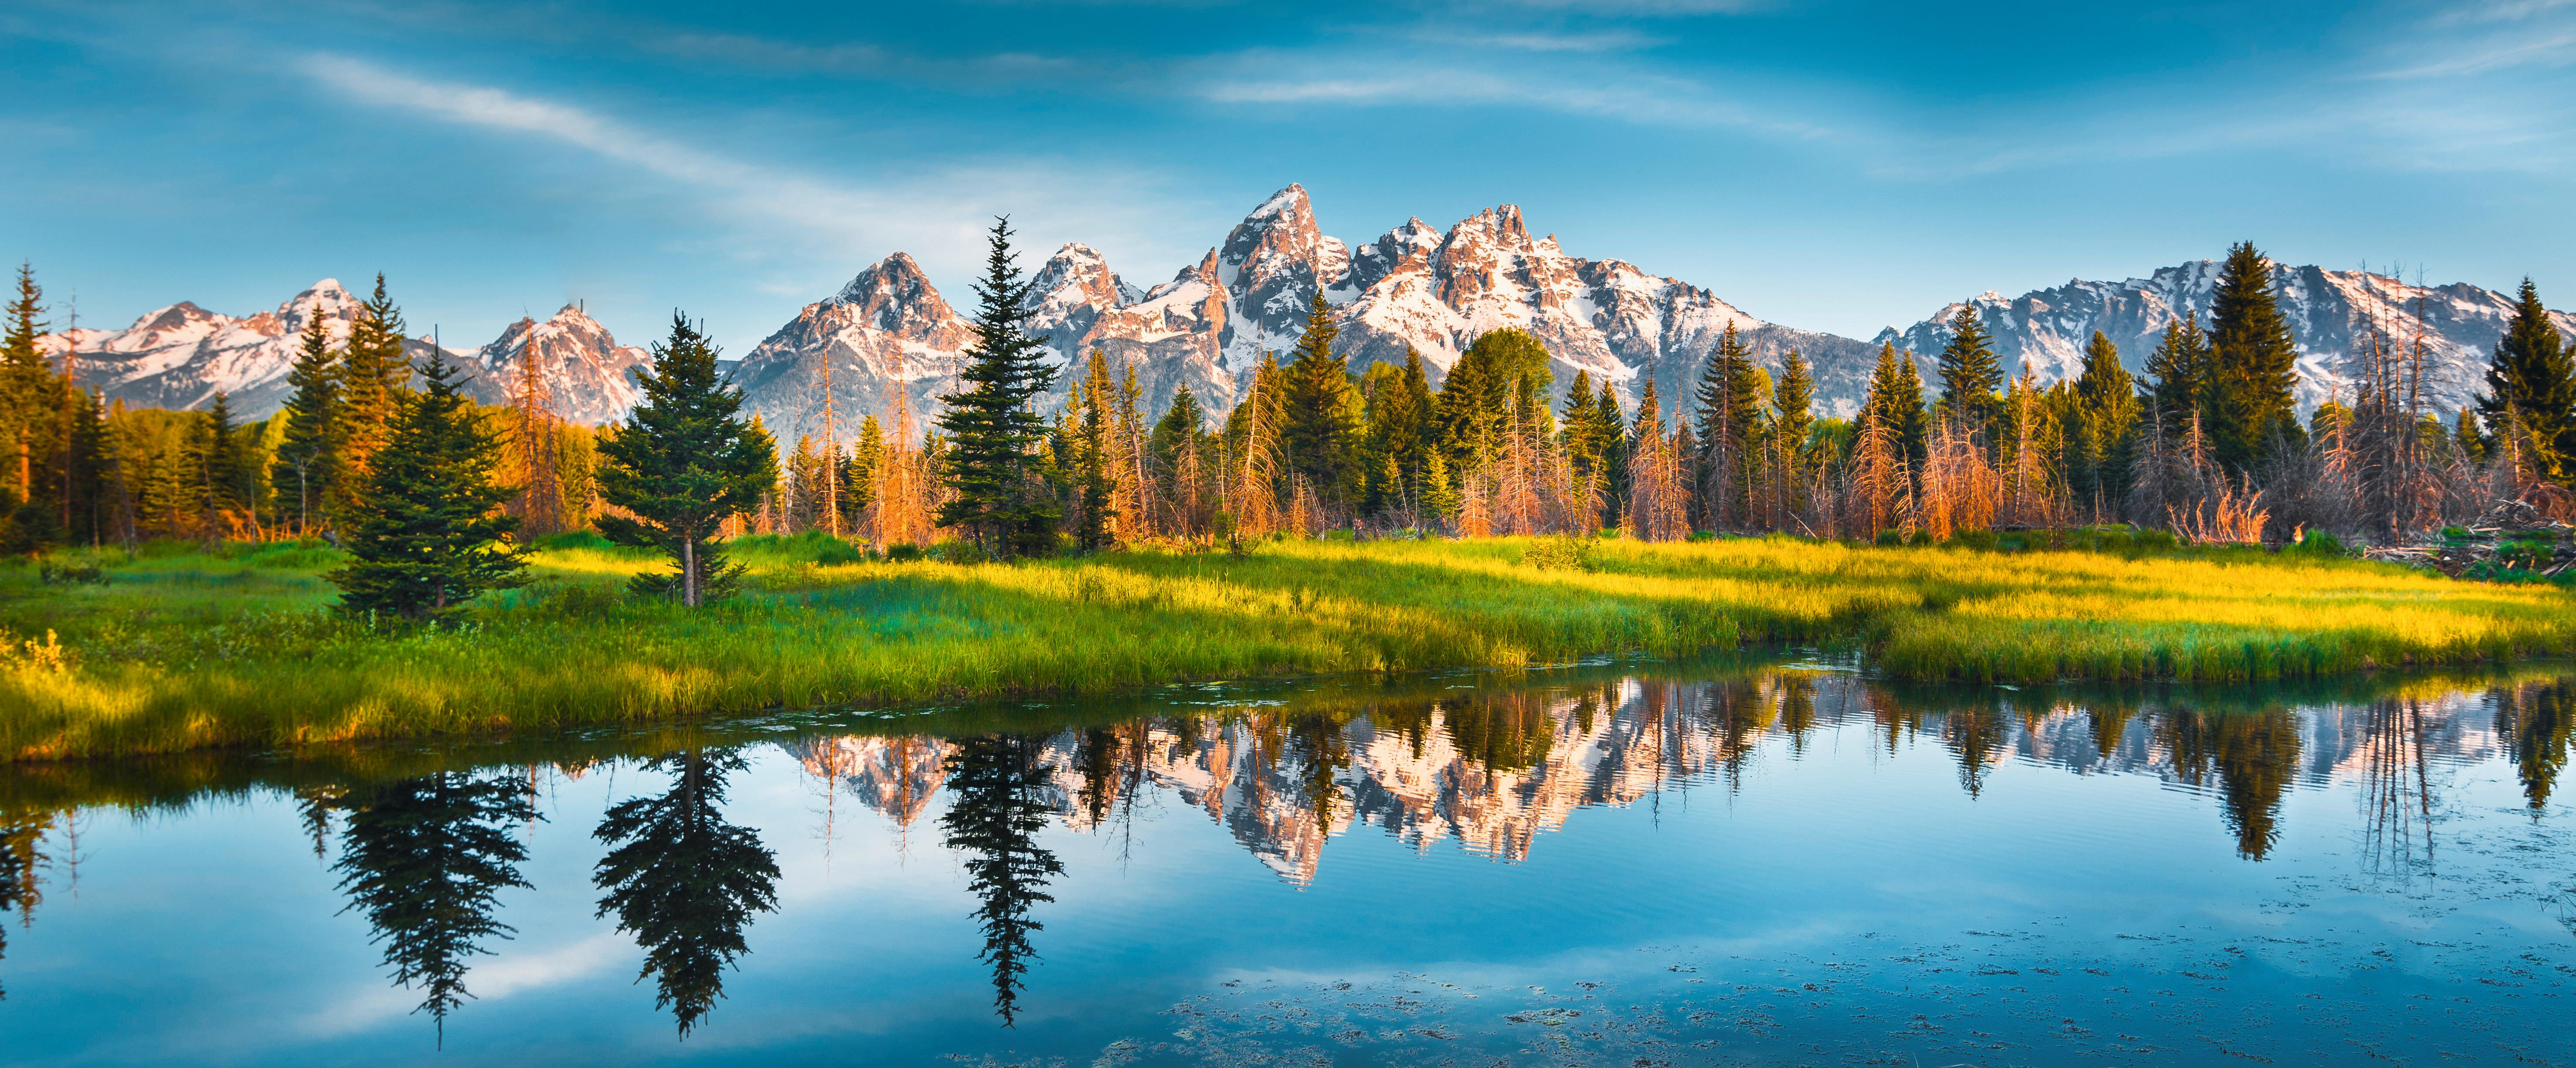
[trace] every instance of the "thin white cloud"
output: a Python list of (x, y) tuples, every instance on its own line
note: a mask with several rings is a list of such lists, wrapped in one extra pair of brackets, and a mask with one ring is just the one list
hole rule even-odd
[[(1432, 106), (1526, 107), (1652, 126), (1744, 128), (1797, 139), (1827, 137), (1834, 133), (1824, 126), (1770, 115), (1725, 98), (1698, 82), (1641, 73), (1598, 79), (1526, 70), (1504, 75), (1463, 68), (1422, 69), (1399, 73), (1304, 74), (1242, 77), (1233, 73), (1245, 63), (1239, 60), (1206, 65), (1209, 75), (1198, 83), (1197, 94), (1213, 103), (1253, 105)], [(1258, 63), (1275, 69), (1304, 70), (1304, 63)]]
[(909, 251), (934, 274), (971, 271), (981, 252), (984, 228), (994, 215), (1009, 214), (1035, 250), (1078, 239), (1143, 260), (1122, 269), (1149, 276), (1189, 258), (1192, 249), (1166, 246), (1158, 235), (1169, 232), (1175, 199), (1158, 179), (1114, 166), (1046, 161), (955, 161), (921, 165), (906, 177), (864, 184), (826, 179), (646, 129), (588, 109), (503, 89), (433, 80), (347, 56), (317, 54), (301, 58), (296, 69), (346, 100), (461, 126), (527, 136), (587, 152), (657, 178), (699, 198), (716, 220), (742, 229), (737, 254), (784, 274), (763, 284), (824, 293), (857, 267), (895, 251)]
[(1615, 30), (1577, 33), (1541, 31), (1514, 32), (1433, 28), (1416, 32), (1413, 38), (1427, 43), (1475, 48), (1535, 52), (1595, 53), (1637, 50), (1662, 44), (1661, 39), (1631, 30)]

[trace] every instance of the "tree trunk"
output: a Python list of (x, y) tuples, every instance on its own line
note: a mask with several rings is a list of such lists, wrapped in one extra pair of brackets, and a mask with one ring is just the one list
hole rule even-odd
[(694, 554), (694, 537), (683, 534), (683, 602), (685, 607), (695, 609), (698, 605), (697, 567)]

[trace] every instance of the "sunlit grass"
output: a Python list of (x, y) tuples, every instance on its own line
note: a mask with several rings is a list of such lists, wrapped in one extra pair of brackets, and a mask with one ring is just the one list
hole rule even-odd
[[(585, 539), (558, 539), (536, 555), (531, 586), (490, 596), (462, 629), (414, 631), (335, 617), (322, 574), (338, 557), (323, 546), (151, 547), (131, 561), (111, 553), (102, 584), (45, 585), (23, 564), (0, 572), (0, 617), (13, 651), (0, 675), (0, 751), (27, 758), (627, 724), (781, 707), (889, 703), (1033, 693), (1107, 693), (1184, 679), (1554, 663), (1601, 652), (1665, 656), (1757, 640), (1853, 647), (1891, 679), (2039, 682), (2064, 678), (2226, 680), (2314, 677), (2380, 665), (2461, 663), (2576, 649), (2576, 597), (2553, 587), (2468, 584), (2392, 567), (2237, 550), (2133, 553), (1853, 547), (1780, 538), (1655, 545), (1599, 541), (1585, 570), (1540, 570), (1520, 562), (1527, 542), (1273, 542), (1242, 557), (1151, 550), (1013, 565), (866, 562), (828, 538), (745, 538), (733, 555), (753, 569), (744, 595), (695, 614), (624, 595), (625, 579), (658, 566), (650, 556)], [(51, 631), (63, 651), (61, 668), (25, 649)]]

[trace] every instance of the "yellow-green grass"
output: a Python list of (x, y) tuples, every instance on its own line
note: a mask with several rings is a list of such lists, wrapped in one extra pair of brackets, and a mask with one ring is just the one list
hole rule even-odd
[[(461, 627), (423, 632), (331, 616), (328, 549), (287, 547), (111, 556), (104, 584), (42, 585), (32, 567), (0, 571), (0, 618), (17, 650), (0, 673), (0, 754), (25, 759), (624, 725), (787, 707), (882, 704), (1040, 693), (1108, 694), (1177, 680), (1557, 663), (1588, 654), (1675, 655), (1755, 641), (1855, 648), (1890, 679), (2043, 682), (2062, 678), (2226, 680), (2311, 677), (2381, 665), (2466, 663), (2576, 649), (2576, 597), (2556, 588), (2463, 583), (2392, 567), (2238, 550), (2133, 555), (1850, 546), (1779, 538), (1658, 545), (1606, 540), (1592, 546), (1590, 571), (1527, 567), (1525, 540), (1265, 543), (1244, 557), (1151, 550), (1009, 565), (814, 562), (837, 554), (811, 539), (749, 539), (736, 553), (753, 571), (744, 595), (696, 613), (622, 596), (624, 578), (658, 565), (627, 551), (571, 546), (537, 554), (531, 587), (490, 596)], [(53, 631), (61, 654), (26, 651)]]

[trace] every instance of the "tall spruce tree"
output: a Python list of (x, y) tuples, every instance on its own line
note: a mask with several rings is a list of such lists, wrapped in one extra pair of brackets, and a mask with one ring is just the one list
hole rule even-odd
[(1786, 455), (1794, 459), (1805, 452), (1815, 421), (1813, 411), (1814, 381), (1809, 363), (1793, 348), (1783, 356), (1781, 376), (1775, 382), (1773, 407), (1776, 414), (1776, 430)]
[(2082, 370), (2075, 384), (2077, 422), (2070, 464), (2070, 489), (2080, 506), (2092, 508), (2097, 514), (2113, 510), (2126, 495), (2127, 477), (2132, 458), (2130, 449), (2140, 405), (2135, 380), (2123, 365), (2116, 346), (2098, 329), (2087, 345)]
[(339, 372), (323, 315), (309, 311), (299, 338), (299, 352), (286, 380), (290, 391), (281, 415), (285, 422), (284, 435), (276, 450), (271, 480), (282, 494), (292, 491), (298, 536), (311, 536), (321, 503), (332, 498), (340, 477), (341, 389)]
[(2271, 264), (2249, 241), (2230, 248), (2212, 292), (2209, 337), (2213, 389), (2205, 402), (2206, 420), (2216, 459), (2231, 471), (2242, 474), (2277, 440), (2303, 445), (2305, 432), (2295, 417), (2296, 353), (2286, 316), (2280, 309)]
[(1078, 386), (1073, 399), (1078, 412), (1071, 427), (1072, 477), (1077, 515), (1076, 542), (1084, 552), (1098, 552), (1114, 546), (1117, 514), (1113, 499), (1117, 487), (1111, 454), (1117, 388), (1109, 372), (1105, 354), (1096, 348), (1089, 359), (1086, 379)]
[(1606, 526), (1617, 527), (1628, 512), (1631, 470), (1630, 461), (1632, 449), (1627, 439), (1625, 424), (1616, 387), (1605, 381), (1595, 399), (1597, 426), (1601, 435), (1601, 522)]
[(14, 292), (7, 306), (5, 333), (0, 333), (0, 431), (7, 434), (7, 483), (20, 503), (35, 500), (34, 459), (56, 418), (62, 392), (36, 340), (45, 332), (41, 288), (35, 283), (31, 265), (22, 262)]
[(862, 425), (847, 457), (843, 462), (841, 476), (837, 481), (841, 495), (840, 512), (846, 522), (857, 522), (877, 500), (879, 474), (885, 458), (887, 448), (883, 426), (875, 414), (871, 413), (863, 418)]
[(351, 561), (327, 576), (341, 590), (343, 610), (355, 613), (381, 613), (425, 622), (447, 618), (483, 591), (523, 584), (524, 556), (509, 540), (518, 520), (499, 511), (512, 492), (489, 477), (499, 461), (501, 442), (476, 414), (474, 402), (457, 391), (451, 367), (433, 356), (423, 364), (425, 388), (418, 396), (400, 400), (393, 423), (349, 511), (344, 531)]
[(604, 435), (596, 448), (603, 462), (596, 476), (600, 499), (634, 516), (602, 516), (595, 524), (603, 534), (619, 544), (660, 549), (675, 563), (674, 574), (637, 576), (633, 586), (640, 592), (674, 597), (691, 609), (731, 592), (742, 570), (725, 564), (715, 541), (725, 520), (755, 507), (778, 484), (775, 451), (767, 433), (741, 416), (742, 393), (718, 378), (716, 345), (676, 310), (669, 338), (654, 346), (655, 366), (636, 375), (643, 398), (613, 435)]
[(949, 441), (945, 477), (954, 496), (938, 510), (940, 524), (967, 529), (979, 550), (1001, 558), (1041, 550), (1051, 540), (1059, 513), (1043, 491), (1032, 453), (1048, 429), (1032, 403), (1053, 384), (1043, 337), (1028, 331), (1030, 283), (1019, 272), (1007, 218), (998, 218), (988, 232), (989, 246), (985, 275), (975, 288), (980, 302), (973, 326), (975, 338), (959, 376), (966, 390), (943, 398), (947, 406), (937, 421)]
[(2152, 380), (2147, 386), (2145, 417), (2157, 418), (2167, 428), (2185, 426), (2193, 415), (2202, 413), (2209, 396), (2213, 371), (2207, 338), (2195, 317), (2185, 316), (2169, 324), (2144, 366), (2144, 373)]
[(1372, 513), (1401, 508), (1409, 512), (1420, 507), (1420, 481), (1426, 455), (1432, 450), (1436, 419), (1435, 402), (1420, 355), (1408, 345), (1405, 365), (1389, 374), (1366, 397), (1365, 420), (1371, 475), (1365, 507)]
[(1724, 527), (1734, 522), (1751, 493), (1756, 476), (1763, 399), (1748, 346), (1741, 341), (1731, 320), (1704, 364), (1694, 399), (1697, 405), (1701, 516), (1710, 527)]
[(2490, 440), (2519, 427), (2536, 471), (2563, 484), (2576, 485), (2576, 357), (2552, 321), (2532, 281), (2526, 277), (2520, 288), (2514, 316), (2496, 345), (2485, 378), (2486, 389), (2475, 401)]
[(1339, 333), (1332, 321), (1330, 307), (1319, 289), (1311, 300), (1308, 321), (1287, 369), (1282, 443), (1293, 476), (1304, 481), (1328, 507), (1345, 503), (1359, 486), (1360, 402), (1349, 376), (1346, 358), (1331, 349)]
[[(378, 273), (372, 294), (358, 309), (338, 367), (340, 394), (338, 444), (347, 472), (342, 481), (348, 490), (368, 469), (375, 454), (384, 447), (394, 419), (409, 390), (410, 367), (405, 347), (404, 326), (399, 309), (388, 295), (384, 275)], [(343, 491), (341, 505), (347, 506), (351, 493)]]
[(1937, 358), (1941, 395), (1935, 405), (1935, 414), (1991, 445), (1995, 423), (2003, 404), (1999, 391), (2005, 380), (1997, 355), (1993, 352), (1991, 335), (1987, 333), (1973, 304), (1963, 304), (1951, 321), (1953, 336)]

